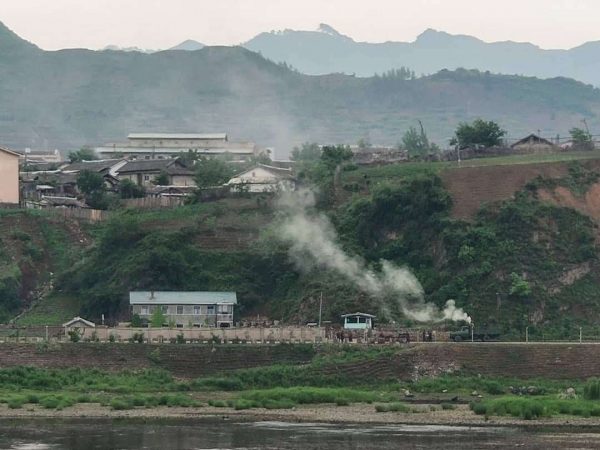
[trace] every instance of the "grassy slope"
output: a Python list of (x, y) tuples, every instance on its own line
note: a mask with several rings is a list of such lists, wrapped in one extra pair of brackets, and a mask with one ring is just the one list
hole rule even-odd
[(2, 292), (0, 300), (0, 310), (4, 321), (17, 312), (32, 304), (51, 291), (56, 273), (63, 271), (77, 259), (84, 244), (84, 233), (77, 223), (65, 221), (40, 211), (2, 210), (0, 214), (0, 228), (2, 232), (0, 242), (0, 266), (2, 270), (0, 285)]

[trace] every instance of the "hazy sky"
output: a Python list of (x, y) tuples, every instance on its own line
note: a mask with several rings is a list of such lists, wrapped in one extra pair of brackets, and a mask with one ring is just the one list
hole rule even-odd
[(321, 21), (358, 40), (374, 42), (389, 41), (411, 41), (426, 28), (434, 28), (456, 34), (470, 34), (487, 41), (504, 40), (529, 41), (546, 48), (569, 48), (591, 40), (600, 40), (600, 0), (0, 0), (0, 20), (19, 35), (45, 49), (81, 47), (97, 49), (110, 44), (156, 49), (168, 48), (186, 39), (194, 39), (207, 44), (236, 44), (249, 39), (260, 32), (287, 28), (302, 29), (315, 29)]

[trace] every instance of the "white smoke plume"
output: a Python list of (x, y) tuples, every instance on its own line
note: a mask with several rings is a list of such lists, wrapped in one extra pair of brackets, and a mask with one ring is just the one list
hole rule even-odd
[(446, 320), (471, 322), (471, 318), (461, 309), (456, 307), (454, 300), (448, 300), (443, 311), (431, 303), (426, 303), (423, 298), (424, 294), (422, 286), (408, 268), (396, 266), (389, 261), (381, 260), (382, 272), (375, 272), (367, 267), (366, 262), (360, 257), (348, 255), (338, 243), (338, 235), (328, 218), (322, 214), (309, 214), (309, 210), (314, 204), (314, 193), (309, 190), (301, 190), (296, 192), (283, 194), (280, 200), (280, 205), (288, 213), (278, 229), (279, 238), (290, 244), (290, 255), (300, 269), (308, 270), (315, 267), (321, 267), (335, 271), (366, 293), (381, 301), (384, 314), (389, 315), (388, 308), (383, 299), (394, 298), (405, 316), (419, 322), (436, 322)]

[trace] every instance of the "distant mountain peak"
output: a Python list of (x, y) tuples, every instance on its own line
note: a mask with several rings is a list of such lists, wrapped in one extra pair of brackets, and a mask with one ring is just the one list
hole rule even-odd
[(317, 31), (323, 33), (328, 34), (334, 36), (340, 36), (338, 37), (344, 36), (336, 30), (331, 26), (327, 24), (323, 23), (320, 23), (318, 28)]
[(169, 49), (172, 50), (179, 50), (192, 51), (199, 50), (205, 47), (205, 45), (195, 40), (189, 39), (188, 39), (173, 47)]
[(430, 43), (437, 44), (441, 42), (446, 42), (450, 40), (456, 40), (458, 39), (472, 41), (478, 41), (480, 40), (472, 36), (462, 35), (457, 35), (448, 33), (444, 31), (440, 31), (432, 28), (428, 28), (419, 35), (417, 36), (416, 41), (418, 43)]
[(13, 51), (19, 49), (39, 49), (38, 47), (30, 42), (25, 40), (20, 37), (6, 26), (5, 24), (0, 21), (0, 51), (5, 52)]

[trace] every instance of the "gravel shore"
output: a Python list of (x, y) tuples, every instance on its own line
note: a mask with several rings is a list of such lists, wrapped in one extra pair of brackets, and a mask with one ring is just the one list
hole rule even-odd
[(440, 410), (430, 411), (428, 405), (420, 405), (421, 412), (402, 413), (396, 412), (376, 413), (374, 405), (362, 404), (340, 407), (333, 405), (308, 405), (286, 410), (269, 410), (260, 408), (237, 411), (231, 408), (217, 408), (211, 407), (193, 408), (173, 407), (139, 408), (128, 410), (115, 410), (96, 404), (78, 404), (59, 411), (43, 408), (38, 405), (28, 405), (19, 409), (10, 409), (5, 405), (0, 406), (0, 418), (6, 419), (31, 418), (62, 418), (67, 419), (86, 418), (110, 419), (117, 418), (144, 419), (175, 419), (253, 421), (274, 421), (298, 423), (314, 422), (348, 424), (417, 424), (471, 426), (526, 426), (579, 427), (598, 426), (598, 420), (594, 418), (546, 418), (530, 421), (507, 417), (495, 417), (487, 420), (482, 416), (475, 415), (466, 405), (459, 405), (453, 410)]

